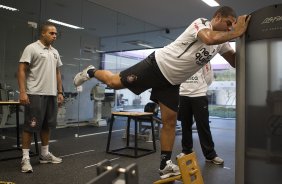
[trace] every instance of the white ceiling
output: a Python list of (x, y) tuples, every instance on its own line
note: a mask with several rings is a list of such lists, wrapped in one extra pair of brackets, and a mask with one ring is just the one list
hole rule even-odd
[[(210, 18), (214, 11), (219, 7), (210, 7), (204, 3), (200, 0), (138, 0), (140, 1), (132, 0), (87, 0), (89, 1), (119, 12), (124, 14), (146, 22), (157, 26), (161, 28), (175, 28), (184, 27), (188, 25), (194, 19), (199, 17), (203, 17)], [(254, 11), (269, 5), (277, 4), (281, 4), (282, 0), (216, 0), (221, 5), (225, 5), (230, 6), (234, 8), (238, 15), (243, 14), (249, 14)]]

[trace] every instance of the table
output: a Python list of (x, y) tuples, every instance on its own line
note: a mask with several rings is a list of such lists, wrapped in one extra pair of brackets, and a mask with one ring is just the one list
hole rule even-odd
[[(126, 156), (136, 158), (150, 154), (156, 152), (155, 134), (154, 130), (153, 117), (153, 113), (145, 112), (112, 112), (110, 124), (108, 137), (106, 151), (108, 153), (124, 156)], [(126, 146), (121, 148), (115, 149), (110, 150), (110, 145), (114, 120), (116, 116), (127, 117), (127, 127), (126, 132), (127, 130), (126, 137)], [(151, 119), (151, 127), (153, 140), (152, 141), (153, 145), (153, 149), (149, 149), (141, 148), (138, 147), (138, 128), (137, 123), (138, 125), (139, 119), (143, 117), (150, 117)], [(129, 134), (130, 128), (131, 119), (133, 119), (135, 123), (134, 147), (129, 146), (130, 132)], [(124, 149), (134, 150), (134, 154), (122, 153), (119, 151), (126, 150)], [(138, 151), (143, 151), (143, 153), (139, 154)]]
[[(11, 106), (9, 105), (15, 106), (16, 110), (16, 148), (14, 148), (4, 149), (0, 150), (0, 152), (3, 152), (15, 150), (21, 150), (20, 144), (19, 121), (19, 112), (20, 102), (16, 101), (0, 101), (0, 106), (6, 106), (4, 105)], [(31, 156), (39, 155), (38, 145), (37, 136), (35, 132), (34, 135), (34, 139), (36, 152), (35, 153), (31, 152), (32, 153)], [(23, 156), (19, 156), (17, 157), (12, 157), (1, 159), (0, 160), (1, 161), (13, 159), (17, 158), (21, 158)]]

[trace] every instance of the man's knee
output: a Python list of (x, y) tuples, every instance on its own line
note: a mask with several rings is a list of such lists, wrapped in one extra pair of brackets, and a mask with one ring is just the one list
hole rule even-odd
[(163, 125), (168, 127), (173, 128), (175, 127), (177, 119), (177, 113), (168, 113), (170, 114), (166, 114), (162, 120), (163, 121)]
[(116, 89), (120, 89), (124, 88), (124, 86), (121, 81), (120, 76), (116, 74), (116, 75), (111, 76), (108, 80), (106, 84), (111, 88)]
[(175, 127), (177, 119), (177, 112), (176, 112), (167, 106), (160, 102), (159, 101), (161, 112), (161, 116), (163, 124), (163, 126), (168, 127), (170, 128)]

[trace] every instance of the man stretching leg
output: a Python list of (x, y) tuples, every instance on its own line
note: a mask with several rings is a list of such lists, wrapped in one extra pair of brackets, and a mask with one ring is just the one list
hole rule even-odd
[(160, 139), (161, 149), (161, 153), (160, 172), (161, 178), (166, 178), (171, 176), (180, 174), (178, 166), (174, 164), (170, 160), (174, 143), (175, 135), (175, 129), (177, 117), (179, 94), (179, 85), (195, 73), (206, 64), (219, 52), (233, 67), (235, 64), (235, 52), (227, 42), (243, 35), (247, 28), (250, 18), (245, 15), (241, 16), (236, 20), (236, 14), (232, 8), (224, 6), (219, 8), (215, 13), (211, 21), (203, 18), (196, 19), (175, 41), (149, 55), (147, 58), (133, 66), (117, 74), (107, 70), (98, 70), (93, 66), (89, 66), (75, 76), (74, 81), (75, 86), (79, 86), (88, 80), (94, 77), (111, 88), (116, 89), (120, 89), (127, 88), (138, 95), (148, 89), (152, 88), (150, 99), (159, 104), (163, 126), (162, 126)]

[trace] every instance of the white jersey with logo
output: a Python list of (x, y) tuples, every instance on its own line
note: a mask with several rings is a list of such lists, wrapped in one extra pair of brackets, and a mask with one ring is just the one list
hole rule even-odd
[(50, 46), (49, 48), (45, 47), (39, 40), (33, 43), (32, 43), (25, 48), (19, 62), (29, 63), (29, 65), (26, 76), (26, 82), (27, 82), (26, 86), (27, 94), (40, 95), (46, 95), (57, 96), (57, 86), (56, 69), (62, 65), (59, 53), (56, 49)]
[(213, 72), (211, 67), (210, 63), (208, 63), (192, 76), (180, 85), (180, 90), (179, 94), (182, 96), (195, 97), (206, 96), (206, 95), (208, 88), (208, 87), (212, 82), (214, 78)]
[(197, 72), (201, 68), (206, 64), (218, 53), (223, 54), (232, 49), (229, 43), (225, 43), (217, 45), (207, 45), (197, 38), (197, 35), (200, 30), (207, 28), (212, 29), (210, 21), (204, 18), (199, 18), (194, 21), (177, 39), (170, 44), (160, 49), (156, 50), (155, 55), (157, 63), (162, 73), (169, 82), (174, 85), (180, 84)]

